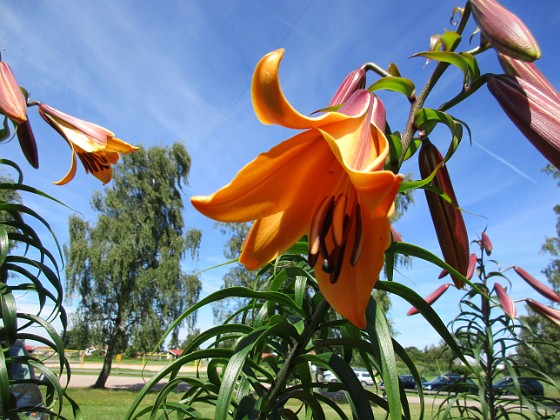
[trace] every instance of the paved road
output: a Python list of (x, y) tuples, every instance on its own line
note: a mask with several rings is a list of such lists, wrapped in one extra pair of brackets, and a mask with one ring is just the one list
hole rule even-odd
[[(107, 388), (116, 388), (139, 389), (143, 387), (153, 374), (160, 370), (164, 366), (158, 365), (148, 365), (144, 367), (140, 365), (121, 365), (122, 369), (139, 371), (139, 375), (133, 376), (123, 374), (119, 374), (119, 369), (114, 363), (112, 370), (106, 384)], [(71, 370), (70, 387), (89, 387), (93, 385), (97, 379), (102, 367), (102, 363), (81, 363), (71, 364)], [(182, 373), (196, 370), (191, 366), (185, 366), (181, 368)], [(60, 383), (66, 385), (67, 376), (65, 374), (60, 377)], [(59, 365), (49, 365), (55, 372)], [(144, 377), (140, 377), (140, 371), (144, 368)], [(87, 374), (83, 371), (87, 369)]]

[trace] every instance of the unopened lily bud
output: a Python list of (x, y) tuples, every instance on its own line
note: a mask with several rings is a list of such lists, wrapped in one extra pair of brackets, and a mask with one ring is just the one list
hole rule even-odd
[(488, 235), (483, 231), (481, 235), (481, 238), (482, 246), (488, 256), (490, 255), (493, 249), (493, 246), (491, 241)]
[[(438, 299), (442, 296), (445, 291), (449, 288), (449, 283), (448, 285), (447, 283), (440, 286), (433, 292), (425, 298), (423, 299), (430, 305), (431, 305)], [(407, 313), (408, 316), (414, 315), (418, 313), (418, 310), (414, 307), (412, 307)]]
[(560, 95), (545, 76), (540, 71), (534, 63), (526, 62), (521, 60), (517, 60), (506, 55), (498, 53), (499, 62), (505, 73), (511, 76), (515, 76), (527, 82), (545, 94), (558, 101), (560, 101)]
[(442, 279), (443, 278), (449, 274), (447, 270), (443, 269), (442, 270), (438, 276), (438, 279)]
[(25, 156), (29, 163), (35, 168), (39, 167), (37, 147), (34, 136), (27, 115), (27, 104), (26, 99), (20, 87), (15, 78), (11, 69), (7, 63), (0, 61), (0, 111), (13, 122), (20, 145)]
[(25, 97), (18, 84), (8, 64), (4, 62), (0, 61), (0, 111), (9, 118), (16, 124), (22, 123), (27, 120), (27, 106)]
[(556, 167), (560, 169), (560, 101), (549, 96), (537, 87), (518, 77), (503, 75), (492, 75), (487, 82), (488, 88), (510, 119), (540, 153)]
[(516, 307), (514, 302), (503, 287), (499, 283), (495, 283), (494, 287), (499, 300), (504, 312), (512, 318), (516, 318)]
[(392, 237), (394, 242), (403, 242), (402, 236), (401, 236), (399, 232), (396, 231), (392, 225), (391, 226), (391, 231)]
[(360, 68), (351, 72), (343, 81), (328, 105), (330, 107), (342, 104), (356, 91), (365, 87), (366, 79), (366, 73), (364, 69)]
[(540, 58), (541, 53), (538, 44), (529, 30), (523, 22), (514, 14), (494, 0), (469, 0), (471, 5), (474, 17), (481, 30), (483, 40), (488, 42), (496, 50), (511, 57), (530, 62)]
[(556, 292), (545, 285), (539, 281), (522, 268), (517, 266), (513, 266), (514, 271), (534, 289), (543, 296), (552, 301), (560, 304), (560, 296)]
[[(425, 190), (426, 198), (441, 250), (445, 261), (463, 275), (467, 275), (469, 260), (469, 242), (466, 227), (460, 210), (440, 196), (433, 192)], [(439, 169), (431, 184), (437, 186), (449, 196), (453, 203), (457, 205), (457, 201), (446, 166), (440, 166), (443, 160), (441, 153), (432, 143), (426, 140), (422, 145), (419, 155), (419, 164), (421, 176), (425, 178), (431, 174), (438, 165)], [(463, 280), (455, 276), (451, 276), (457, 288), (464, 288)]]
[(34, 134), (31, 128), (30, 121), (26, 120), (16, 126), (16, 133), (22, 150), (26, 158), (33, 168), (37, 169), (39, 166), (39, 161), (37, 148), (35, 140)]
[(554, 323), (560, 328), (560, 311), (546, 306), (539, 302), (529, 298), (525, 300), (529, 306), (536, 312), (541, 315), (545, 317)]
[(469, 257), (467, 274), (466, 277), (469, 281), (472, 278), (476, 267), (477, 262), (477, 258), (476, 254), (472, 253), (471, 253)]

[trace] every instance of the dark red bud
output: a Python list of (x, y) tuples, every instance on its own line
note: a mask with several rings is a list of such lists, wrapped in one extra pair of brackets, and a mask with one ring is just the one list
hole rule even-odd
[(483, 231), (481, 235), (481, 239), (483, 248), (488, 256), (490, 255), (493, 249), (493, 246), (491, 241), (488, 235)]
[(518, 77), (503, 75), (495, 75), (490, 77), (487, 84), (488, 88), (510, 119), (540, 153), (552, 163), (556, 168), (560, 169), (560, 101), (548, 95), (537, 87)]
[(505, 289), (498, 283), (495, 283), (494, 287), (497, 295), (499, 299), (504, 312), (512, 318), (516, 318), (516, 307), (514, 302), (507, 293)]
[(540, 294), (553, 302), (560, 303), (560, 296), (556, 292), (545, 285), (539, 281), (523, 269), (517, 266), (513, 266), (514, 271), (533, 288)]
[(558, 101), (560, 101), (560, 95), (548, 80), (540, 71), (534, 63), (517, 60), (506, 55), (498, 53), (499, 62), (507, 75), (519, 77), (543, 92), (545, 94)]
[(545, 317), (560, 327), (560, 311), (546, 306), (539, 302), (535, 301), (529, 298), (525, 300), (529, 306), (536, 312)]
[(499, 52), (518, 59), (526, 61), (533, 61), (539, 58), (541, 53), (538, 44), (529, 30), (523, 22), (514, 14), (502, 6), (496, 0), (469, 0), (471, 5), (474, 17), (480, 27), (484, 41), (489, 42), (491, 46)]
[(469, 281), (472, 278), (476, 267), (477, 262), (477, 258), (476, 254), (472, 253), (471, 253), (469, 257), (467, 274), (466, 277)]
[(31, 128), (30, 121), (26, 120), (16, 126), (16, 131), (20, 146), (27, 160), (33, 168), (37, 169), (39, 166), (39, 161), (37, 148), (35, 140), (34, 134)]
[[(431, 305), (448, 289), (450, 285), (448, 284), (444, 284), (440, 286), (433, 292), (424, 299), (429, 305)], [(418, 313), (418, 310), (414, 307), (412, 307), (407, 313), (408, 316), (414, 315)]]
[[(443, 256), (445, 261), (463, 275), (467, 275), (469, 260), (469, 242), (466, 228), (461, 211), (443, 198), (431, 191), (425, 190), (425, 194), (432, 219)], [(431, 184), (437, 186), (446, 193), (456, 205), (457, 201), (446, 166), (441, 166), (443, 159), (441, 154), (432, 143), (427, 140), (422, 145), (419, 155), (419, 162), (420, 172), (423, 178), (429, 176), (435, 168), (440, 167)], [(455, 276), (451, 276), (457, 288), (464, 288), (463, 280)]]

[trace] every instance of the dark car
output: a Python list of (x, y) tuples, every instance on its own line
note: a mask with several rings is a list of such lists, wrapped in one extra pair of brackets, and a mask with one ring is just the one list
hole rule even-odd
[(476, 384), (472, 380), (468, 379), (461, 375), (455, 374), (444, 374), (422, 384), (423, 390), (428, 391), (455, 392), (457, 393), (462, 392), (468, 392), (472, 393), (476, 392)]
[[(11, 398), (15, 399), (16, 404), (29, 418), (40, 419), (48, 419), (52, 417), (40, 411), (35, 410), (38, 408), (44, 408), (43, 396), (37, 384), (29, 381), (36, 378), (33, 366), (24, 362), (29, 359), (29, 354), (22, 341), (17, 341), (14, 345), (9, 348), (8, 353), (9, 359), (13, 359), (8, 364), (8, 375), (10, 380), (17, 381), (9, 385)], [(15, 359), (21, 359), (21, 363), (13, 360)]]
[[(417, 388), (417, 385), (413, 375), (400, 375), (399, 377), (399, 381), (400, 381), (404, 389), (413, 389)], [(420, 379), (422, 384), (426, 382), (425, 378), (421, 377)]]
[[(544, 397), (544, 388), (542, 384), (537, 380), (533, 378), (527, 377), (517, 377), (519, 389), (523, 395), (527, 396), (538, 397)], [(494, 391), (499, 394), (515, 394), (516, 389), (514, 381), (512, 377), (508, 376), (501, 379), (493, 385)]]
[[(416, 383), (413, 375), (399, 375), (399, 380), (402, 385), (403, 389), (414, 389), (418, 388)], [(421, 383), (427, 382), (425, 378), (421, 377)], [(384, 383), (383, 381), (379, 383), (380, 387), (384, 387)]]

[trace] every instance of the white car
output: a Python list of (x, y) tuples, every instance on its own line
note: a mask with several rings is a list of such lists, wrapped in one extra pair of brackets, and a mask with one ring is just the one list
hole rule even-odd
[(323, 381), (328, 382), (337, 382), (338, 380), (338, 379), (332, 372), (327, 370), (323, 372)]
[(369, 372), (365, 370), (354, 370), (354, 372), (363, 386), (370, 385), (374, 385), (374, 381)]

